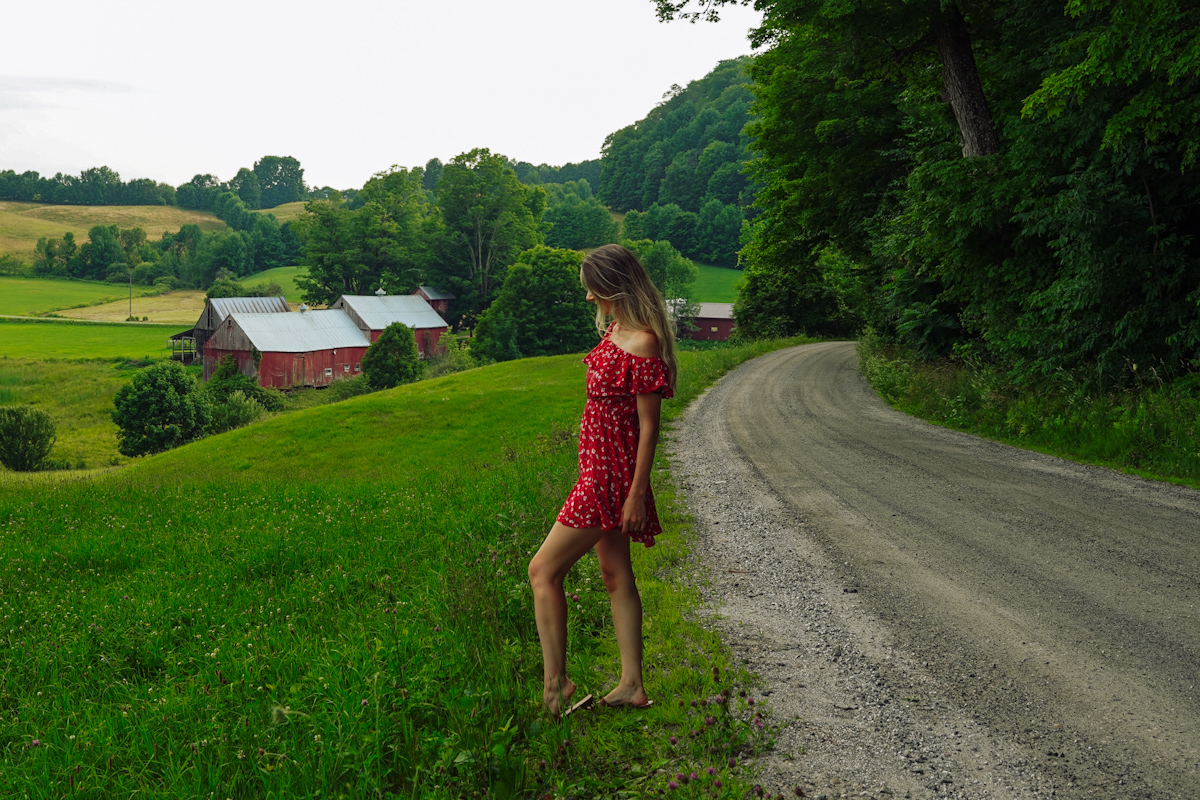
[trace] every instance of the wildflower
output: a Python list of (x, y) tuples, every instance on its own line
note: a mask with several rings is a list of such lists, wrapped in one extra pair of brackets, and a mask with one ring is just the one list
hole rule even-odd
[(697, 706), (697, 702), (696, 699), (693, 698), (691, 701), (691, 705), (692, 707), (696, 707)]
[(440, 627), (439, 625), (435, 625), (434, 632), (436, 633), (440, 632)]
[(39, 739), (33, 739), (30, 746), (37, 747), (41, 745), (41, 743)]
[(753, 791), (756, 797), (762, 798), (764, 795), (764, 791), (761, 785), (757, 784), (753, 787)]
[(673, 735), (669, 737), (669, 743), (673, 746), (677, 744), (678, 742), (678, 738)]
[(367, 699), (363, 699), (360, 704), (364, 707), (368, 706), (368, 701)]
[(714, 779), (714, 788), (719, 789), (722, 787), (722, 783), (720, 779), (716, 779), (715, 781)]
[(699, 777), (697, 773), (696, 772), (692, 772), (689, 777), (690, 781), (695, 781), (699, 779)]
[(755, 705), (755, 701), (753, 697), (749, 697), (747, 700), (748, 705), (752, 706)]
[(794, 793), (797, 797), (803, 797), (804, 793), (803, 789), (799, 786), (795, 786)]
[(728, 761), (728, 765), (731, 769), (736, 768), (737, 764), (736, 758), (731, 757)]
[(667, 785), (668, 790), (675, 790), (679, 788), (679, 784), (674, 781), (670, 781)]
[(706, 769), (706, 773), (711, 776), (715, 776), (717, 773), (716, 767), (711, 766)]
[(711, 716), (706, 716), (705, 723), (707, 726), (711, 726), (715, 724), (715, 719)]

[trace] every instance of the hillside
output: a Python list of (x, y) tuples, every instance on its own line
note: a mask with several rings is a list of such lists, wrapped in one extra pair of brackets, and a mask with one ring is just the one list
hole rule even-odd
[(78, 243), (86, 242), (88, 229), (96, 225), (116, 225), (123, 229), (141, 226), (150, 241), (159, 239), (164, 232), (175, 232), (184, 224), (196, 224), (206, 231), (224, 230), (227, 226), (211, 213), (164, 206), (85, 206), (51, 205), (36, 203), (0, 201), (0, 254), (12, 254), (31, 261), (39, 237), (61, 238), (64, 233), (73, 232)]
[(302, 216), (306, 213), (305, 208), (306, 201), (294, 201), (296, 202), (285, 203), (275, 207), (258, 210), (254, 213), (274, 215), (281, 225), (294, 220)]

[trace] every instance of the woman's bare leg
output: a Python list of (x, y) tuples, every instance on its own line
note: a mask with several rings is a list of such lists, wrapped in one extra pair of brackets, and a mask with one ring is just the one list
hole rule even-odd
[(648, 699), (643, 685), (642, 664), (642, 607), (631, 562), (629, 537), (619, 531), (607, 531), (596, 545), (603, 579), (610, 596), (610, 603), (621, 660), (621, 676), (618, 685), (603, 699), (607, 704), (615, 706), (628, 705), (645, 705)]
[(570, 528), (556, 522), (529, 564), (529, 578), (534, 593), (535, 615), (544, 660), (544, 700), (547, 710), (555, 717), (559, 716), (576, 688), (566, 675), (567, 608), (563, 587), (565, 577), (570, 568), (601, 539), (602, 533), (599, 528), (587, 529)]

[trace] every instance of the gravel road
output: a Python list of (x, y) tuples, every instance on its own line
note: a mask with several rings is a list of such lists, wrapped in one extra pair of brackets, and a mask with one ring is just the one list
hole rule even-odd
[(667, 452), (696, 524), (689, 575), (702, 590), (709, 622), (762, 679), (781, 730), (776, 751), (759, 760), (765, 789), (788, 792), (800, 785), (808, 797), (1111, 798), (1200, 798), (1200, 492), (1083, 466), (928, 425), (883, 405), (859, 376), (853, 343), (822, 343), (777, 351), (735, 369), (694, 404), (670, 433)]

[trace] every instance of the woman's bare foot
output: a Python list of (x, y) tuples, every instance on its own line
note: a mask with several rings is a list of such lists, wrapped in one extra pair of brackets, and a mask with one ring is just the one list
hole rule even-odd
[(618, 685), (615, 689), (603, 698), (602, 704), (609, 707), (628, 707), (643, 708), (648, 707), (653, 703), (648, 698), (643, 686), (639, 685), (633, 686)]
[(556, 719), (561, 718), (563, 709), (569, 707), (570, 700), (577, 688), (573, 682), (564, 678), (557, 685), (550, 683), (544, 684), (544, 703), (548, 712)]

